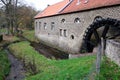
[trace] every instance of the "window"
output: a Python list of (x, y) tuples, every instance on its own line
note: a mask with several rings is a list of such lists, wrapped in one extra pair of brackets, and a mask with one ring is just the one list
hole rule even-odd
[(60, 36), (62, 36), (62, 29), (60, 29)]
[(74, 39), (74, 35), (71, 35), (71, 39), (73, 40)]
[(51, 30), (54, 30), (55, 26), (55, 23), (53, 22), (51, 22)]
[(65, 28), (64, 33), (64, 37), (67, 37), (67, 30)]
[(64, 29), (60, 29), (60, 36), (68, 37), (67, 36), (67, 30), (66, 29), (62, 30)]
[(41, 27), (41, 22), (39, 22), (39, 31)]
[(47, 28), (47, 23), (44, 23), (44, 30), (48, 29)]
[(36, 29), (37, 27), (37, 21), (36, 23)]
[(75, 18), (74, 23), (80, 23), (80, 21), (81, 23), (80, 18)]
[(61, 23), (65, 23), (65, 19), (63, 19), (62, 18)]
[(36, 22), (35, 24), (36, 28), (36, 32), (38, 32), (38, 23)]

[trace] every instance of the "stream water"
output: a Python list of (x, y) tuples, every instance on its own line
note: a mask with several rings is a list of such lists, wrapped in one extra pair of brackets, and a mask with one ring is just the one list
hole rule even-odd
[(23, 63), (13, 56), (8, 49), (5, 49), (6, 53), (7, 51), (9, 62), (10, 60), (11, 66), (9, 67), (11, 67), (9, 75), (7, 76), (5, 80), (23, 80), (25, 77), (25, 71), (23, 65)]
[(24, 64), (19, 60), (9, 51), (8, 46), (9, 45), (15, 43), (17, 43), (23, 41), (27, 41), (30, 42), (32, 47), (35, 47), (33, 48), (41, 54), (48, 58), (51, 58), (51, 60), (53, 56), (55, 59), (68, 59), (68, 54), (65, 53), (58, 50), (52, 48), (41, 43), (32, 42), (28, 40), (23, 37), (23, 39), (22, 37), (21, 41), (14, 41), (14, 42), (4, 45), (3, 47), (8, 55), (8, 58), (11, 64), (10, 68), (10, 72), (8, 76), (7, 75), (5, 80), (24, 80), (25, 77), (25, 73)]

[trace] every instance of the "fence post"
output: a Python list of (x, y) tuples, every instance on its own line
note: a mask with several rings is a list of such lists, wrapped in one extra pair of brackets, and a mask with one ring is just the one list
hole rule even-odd
[(96, 71), (97, 75), (99, 75), (100, 69), (101, 57), (101, 50), (102, 46), (101, 48), (101, 43), (99, 43), (98, 46), (97, 58), (96, 63)]
[(100, 72), (101, 59), (102, 55), (106, 54), (105, 53), (105, 41), (102, 37), (101, 40), (101, 41), (98, 45), (98, 51), (97, 55), (96, 68), (96, 72), (98, 76)]
[(105, 53), (106, 41), (104, 38), (101, 38), (101, 42), (102, 50), (102, 55), (105, 56)]

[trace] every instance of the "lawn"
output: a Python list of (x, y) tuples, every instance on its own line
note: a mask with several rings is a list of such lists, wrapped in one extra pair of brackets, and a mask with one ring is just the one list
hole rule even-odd
[[(25, 63), (29, 73), (29, 75), (27, 75), (26, 80), (79, 80), (85, 78), (86, 76), (89, 72), (91, 68), (91, 67), (95, 61), (95, 56), (87, 56), (79, 58), (66, 60), (52, 60), (48, 59), (41, 55), (31, 47), (29, 42), (24, 41), (22, 42), (10, 45), (9, 47), (10, 49), (17, 58), (21, 59)], [(30, 68), (31, 64), (33, 68), (34, 66), (34, 69), (32, 69)]]
[(8, 60), (7, 55), (5, 52), (6, 51), (0, 50), (0, 80), (4, 80), (5, 76), (9, 73), (10, 68), (10, 64)]

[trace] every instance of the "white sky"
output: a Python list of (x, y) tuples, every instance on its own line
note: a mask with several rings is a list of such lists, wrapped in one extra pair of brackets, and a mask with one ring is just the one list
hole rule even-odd
[(61, 0), (25, 0), (27, 4), (34, 7), (38, 10), (42, 10), (46, 8), (48, 4), (51, 5), (58, 2), (63, 1)]

